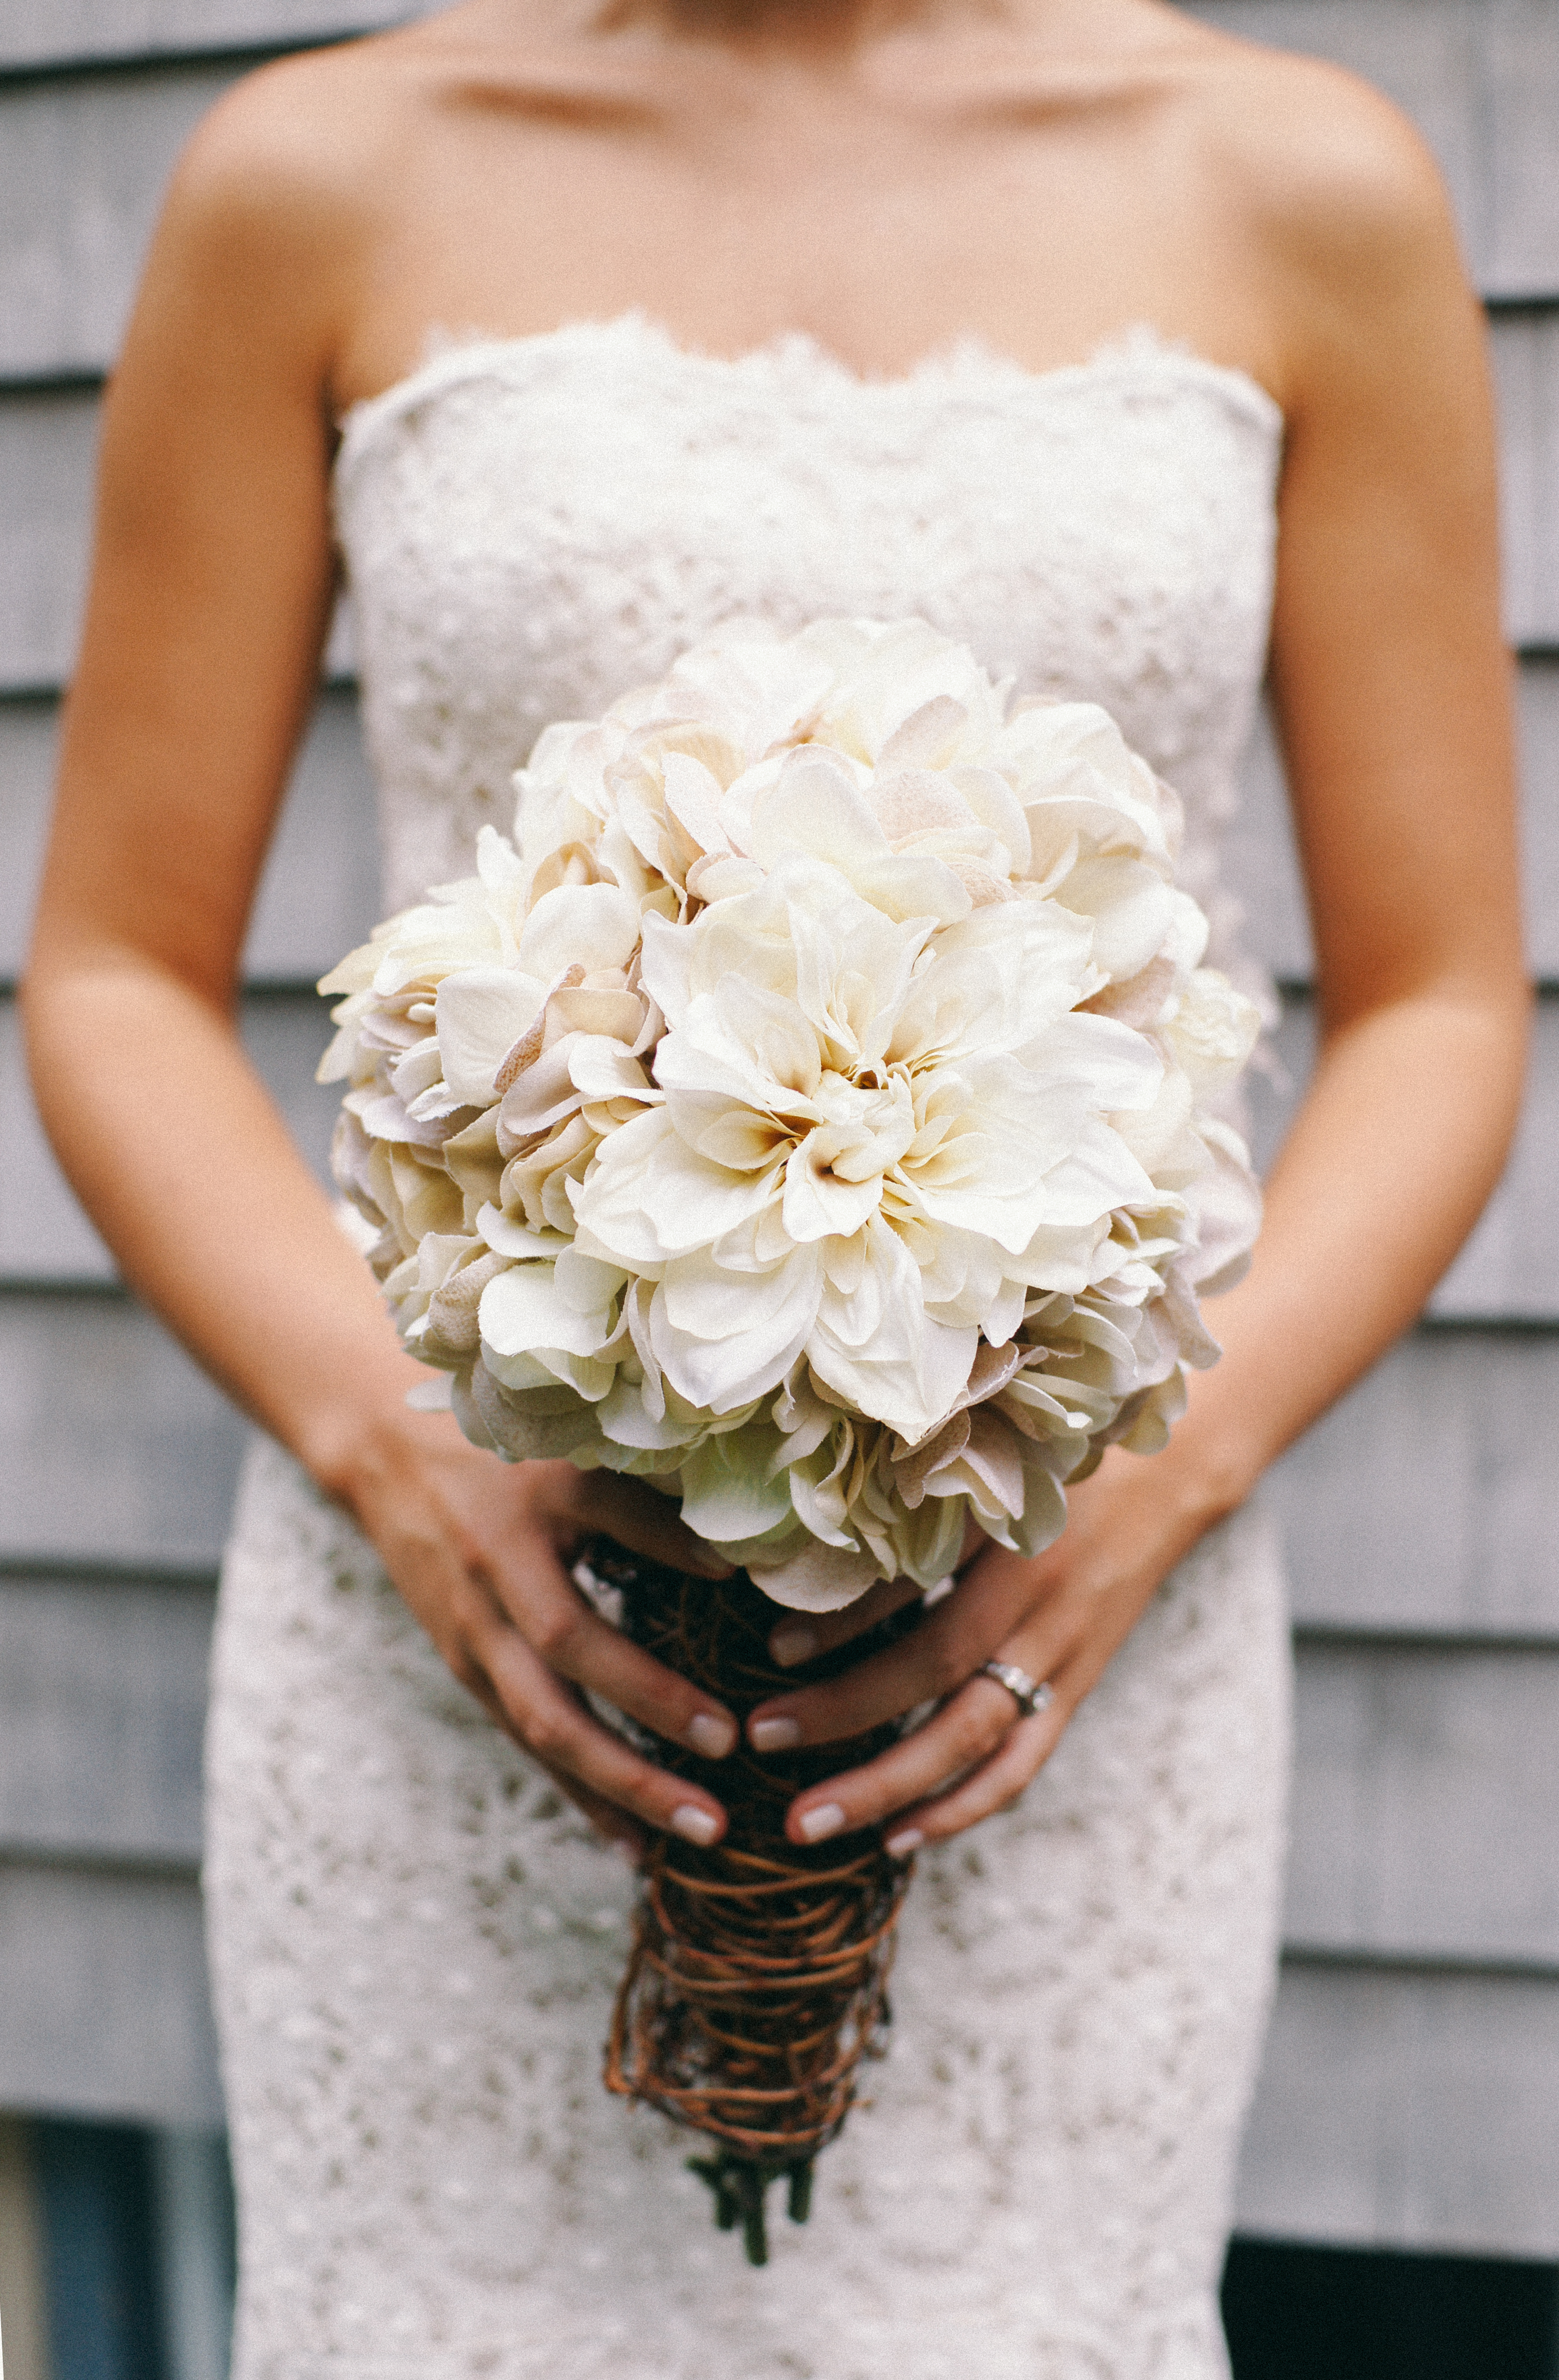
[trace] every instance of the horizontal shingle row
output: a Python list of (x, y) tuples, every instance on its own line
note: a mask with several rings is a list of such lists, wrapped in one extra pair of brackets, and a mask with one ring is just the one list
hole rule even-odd
[[(1359, 1646), (1323, 1637), (1299, 1643), (1297, 1699), (1296, 1852), (1288, 1881), (1286, 1931), (1311, 1956), (1356, 1952), (1420, 1962), (1465, 1961), (1552, 1969), (1559, 1978), (1559, 1716), (1552, 1658), (1536, 1645)], [(200, 1852), (200, 1742), (212, 1603), (209, 1585), (105, 1581), (58, 1572), (7, 1579), (0, 1597), (0, 1852), (41, 1864), (193, 1872)], [(1526, 1853), (1518, 1864), (1490, 1859), (1488, 1847), (1514, 1835)], [(1559, 1597), (1551, 1633), (1559, 1649)]]
[[(1269, 1487), (1286, 1531), (1298, 1620), (1331, 1630), (1559, 1640), (1559, 1535), (1552, 1526), (1553, 1415), (1559, 1408), (1559, 1336), (1546, 1331), (1428, 1328), (1408, 1338), (1286, 1459)], [(207, 1572), (223, 1542), (244, 1427), (188, 1358), (130, 1299), (100, 1291), (82, 1295), (14, 1287), (0, 1296), (0, 1570), (118, 1565), (130, 1572)]]
[(1268, 2237), (1552, 2259), (1559, 2254), (1559, 2028), (1554, 2022), (1559, 1992), (1552, 1976), (1290, 1955), (1285, 1965), (1256, 2102), (1241, 2160), (1237, 2202), (1240, 2229)]
[[(308, 984), (368, 931), (379, 909), (373, 792), (349, 687), (336, 686), (323, 694), (306, 739), (260, 893), (244, 959), (249, 981)], [(1245, 905), (1245, 942), (1273, 975), (1288, 983), (1308, 981), (1313, 962), (1279, 761), (1263, 718), (1244, 771), (1243, 808), (1225, 839), (1224, 874)], [(0, 984), (14, 980), (21, 965), (45, 828), (54, 751), (56, 707), (52, 695), (0, 699), (0, 833), (8, 859), (0, 878)], [(1559, 983), (1559, 653), (1527, 658), (1517, 679), (1524, 804), (1524, 870), (1529, 942), (1534, 975)]]
[(0, 79), (91, 72), (108, 61), (122, 66), (308, 43), (374, 30), (428, 12), (414, 6), (388, 6), (379, 0), (30, 0), (26, 8), (10, 9), (0, 25)]
[[(1431, 1314), (1444, 1319), (1559, 1323), (1559, 1234), (1552, 1230), (1555, 1173), (1559, 1164), (1559, 993), (1540, 1002), (1528, 1102), (1505, 1175), (1473, 1234), (1431, 1301)], [(0, 1203), (0, 1279), (89, 1284), (114, 1279), (114, 1265), (60, 1176), (30, 1107), (15, 1002), (0, 992), (0, 1147), (5, 1148), (5, 1197)], [(302, 987), (248, 993), (241, 1011), (245, 1044), (320, 1179), (328, 1177), (328, 1151), (340, 1090), (315, 1082), (314, 1070), (330, 1034), (327, 1009), (308, 989)], [(1257, 1078), (1254, 1100), (1258, 1158), (1270, 1157), (1287, 1122), (1311, 1062), (1314, 1019), (1308, 997), (1289, 994), (1275, 1046), (1280, 1083)], [(212, 1152), (212, 1188), (219, 1188), (222, 1157)]]
[[(88, 545), (98, 402), (93, 386), (0, 387), (0, 516), (8, 524), (6, 549), (0, 558), (0, 695), (56, 688), (68, 678), (76, 644)], [(1559, 650), (1559, 310), (1542, 309), (1497, 314), (1490, 325), (1500, 397), (1504, 457), (1505, 617), (1512, 642), (1540, 651)]]

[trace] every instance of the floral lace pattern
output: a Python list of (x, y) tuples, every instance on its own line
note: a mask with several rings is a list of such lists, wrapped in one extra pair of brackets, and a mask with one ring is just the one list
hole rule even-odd
[[(1020, 1805), (919, 1864), (895, 1976), (891, 2051), (820, 2172), (810, 2227), (777, 2226), (772, 2265), (754, 2274), (720, 2235), (669, 2126), (603, 2094), (598, 2059), (632, 1900), (632, 1877), (451, 1680), (357, 1533), (273, 1447), (250, 1456), (226, 1567), (215, 1665), (207, 1882), (244, 2233), (236, 2380), (962, 2380), (975, 2342), (982, 2380), (1214, 2380), (1226, 2370), (1215, 2304), (1238, 2136), (1271, 1986), (1287, 1756), (1287, 1679), (1279, 1569), (1260, 1513), (1236, 1515), (1182, 1563)], [(690, 355), (637, 317), (525, 340), (462, 343), (347, 419), (336, 485), (382, 804), (390, 901), (465, 871), (479, 825), (511, 819), (510, 773), (550, 719), (591, 714), (730, 615), (923, 614), (1024, 687), (1102, 700), (1186, 801), (1191, 885), (1230, 943), (1214, 853), (1263, 664), (1271, 578), (1277, 410), (1251, 382), (1142, 336), (1075, 369), (1040, 376), (967, 346), (890, 382), (864, 382), (801, 339), (729, 363)]]

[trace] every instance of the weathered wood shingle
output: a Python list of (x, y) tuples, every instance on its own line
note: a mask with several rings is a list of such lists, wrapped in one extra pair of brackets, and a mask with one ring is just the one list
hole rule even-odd
[(43, 1294), (13, 1287), (0, 1293), (0, 1595), (6, 1574), (41, 1564), (207, 1574), (224, 1534), (243, 1439), (242, 1422), (175, 1342), (130, 1300), (117, 1293)]
[(1557, 2248), (1554, 2210), (1559, 2202), (1559, 2034), (1554, 1977), (1346, 1960), (1292, 1960), (1283, 1976), (1263, 2078), (1242, 2157), (1238, 2199), (1241, 2228), (1271, 2237), (1553, 2259)]
[(144, 61), (315, 42), (373, 30), (428, 12), (413, 6), (394, 7), (366, 0), (348, 6), (340, 0), (28, 0), (28, 6), (9, 6), (0, 18), (0, 68), (58, 72), (95, 61)]
[(7, 1577), (0, 1590), (0, 1849), (36, 1861), (83, 1858), (195, 1870), (200, 1852), (201, 1747), (212, 1606), (209, 1582), (55, 1575)]
[(209, 2126), (222, 2121), (222, 2102), (204, 1964), (200, 1895), (194, 1876), (180, 1872), (3, 1859), (0, 1872), (0, 2106), (178, 2125)]
[(12, 376), (103, 370), (117, 348), (156, 210), (173, 159), (232, 77), (222, 67), (169, 66), (134, 79), (134, 112), (127, 106), (127, 79), (122, 74), (0, 86), (0, 219), (7, 228), (0, 257), (0, 369)]

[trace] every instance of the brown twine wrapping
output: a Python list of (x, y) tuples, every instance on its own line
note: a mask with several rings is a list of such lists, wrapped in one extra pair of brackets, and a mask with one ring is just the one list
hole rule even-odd
[(726, 1838), (706, 1850), (669, 1834), (657, 1840), (643, 1876), (633, 1945), (616, 2000), (604, 2066), (608, 2089), (648, 2103), (715, 2143), (712, 2157), (689, 2161), (712, 2190), (720, 2228), (742, 2224), (750, 2260), (765, 2262), (764, 2195), (769, 2181), (786, 2179), (792, 2219), (806, 2219), (812, 2161), (846, 2121), (863, 2056), (880, 2055), (888, 2017), (886, 1985), (910, 1864), (889, 1859), (874, 1829), (804, 1848), (785, 1840), (783, 1815), (798, 1791), (878, 1755), (898, 1738), (895, 1724), (825, 1746), (760, 1757), (745, 1743), (744, 1720), (769, 1695), (839, 1674), (915, 1623), (916, 1604), (833, 1654), (787, 1670), (772, 1661), (767, 1641), (783, 1614), (742, 1572), (722, 1584), (678, 1572), (598, 1542), (586, 1557), (597, 1578), (622, 1589), (623, 1629), (655, 1656), (717, 1695), (744, 1729), (738, 1749), (723, 1762), (707, 1762), (678, 1743), (650, 1740), (658, 1763), (711, 1790), (730, 1814)]

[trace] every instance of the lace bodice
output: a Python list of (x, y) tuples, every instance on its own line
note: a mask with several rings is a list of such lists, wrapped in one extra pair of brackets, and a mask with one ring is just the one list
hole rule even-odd
[(1081, 365), (1036, 374), (971, 342), (932, 358), (900, 379), (866, 382), (800, 335), (729, 361), (690, 352), (637, 315), (529, 337), (454, 344), (345, 419), (336, 477), (337, 518), (352, 590), (370, 747), (380, 779), (388, 903), (396, 907), (465, 870), (478, 827), (513, 821), (512, 774), (550, 721), (591, 716), (731, 615), (760, 616), (786, 633), (823, 615), (924, 616), (1023, 691), (1099, 700), (1187, 804), (1185, 881), (1215, 916), (1215, 955), (1227, 962), (1233, 914), (1215, 891), (1215, 834), (1233, 806), (1234, 771), (1250, 728), (1268, 636), (1281, 415), (1251, 379), (1139, 331)]

